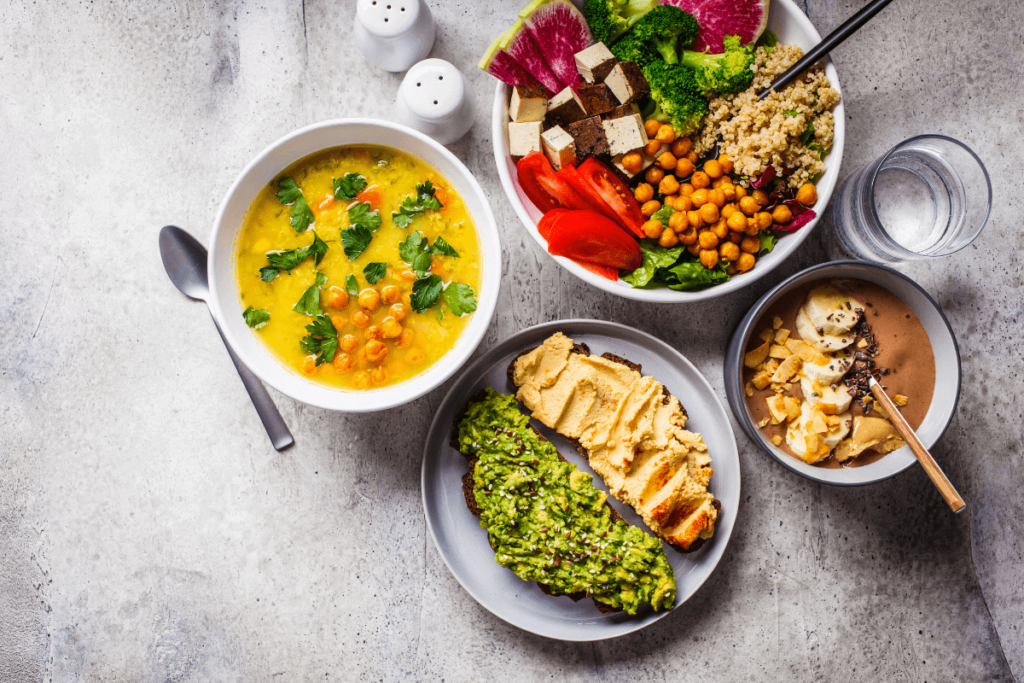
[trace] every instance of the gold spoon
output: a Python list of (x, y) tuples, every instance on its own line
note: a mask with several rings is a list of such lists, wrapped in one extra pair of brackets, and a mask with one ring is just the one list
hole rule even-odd
[(868, 384), (876, 400), (881, 404), (892, 423), (903, 439), (909, 446), (931, 480), (954, 513), (959, 513), (967, 506), (927, 449), (923, 445), (913, 430), (899, 411), (897, 406), (888, 396), (874, 377), (870, 377)]

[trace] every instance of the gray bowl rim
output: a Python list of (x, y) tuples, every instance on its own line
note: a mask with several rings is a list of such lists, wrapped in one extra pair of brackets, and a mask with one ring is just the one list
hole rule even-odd
[[(917, 463), (916, 459), (911, 461), (903, 468), (868, 481), (856, 482), (832, 481), (811, 475), (800, 470), (793, 463), (787, 462), (790, 457), (782, 458), (768, 447), (763, 434), (753, 424), (742, 400), (743, 410), (736, 410), (737, 393), (743, 390), (729, 381), (729, 370), (736, 361), (741, 362), (742, 350), (754, 325), (768, 305), (783, 291), (797, 280), (816, 272), (840, 266), (853, 265), (881, 270), (902, 279), (917, 289), (937, 312), (947, 331), (952, 342), (957, 361), (957, 388), (952, 410), (935, 443), (942, 439), (955, 417), (962, 389), (963, 366), (959, 346), (954, 332), (940, 305), (922, 286), (910, 277), (887, 265), (865, 261), (849, 259), (817, 264), (796, 273), (774, 287), (761, 297), (740, 320), (730, 338), (723, 372), (728, 404), (743, 432), (763, 451), (789, 471), (800, 476), (822, 484), (847, 487), (864, 486), (880, 482), (901, 474)], [(736, 359), (732, 358), (733, 345), (739, 343)], [(741, 378), (741, 369), (736, 375)]]

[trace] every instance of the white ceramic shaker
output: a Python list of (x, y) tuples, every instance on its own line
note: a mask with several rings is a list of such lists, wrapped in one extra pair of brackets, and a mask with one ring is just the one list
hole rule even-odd
[(435, 25), (430, 11), (424, 0), (358, 0), (353, 34), (357, 46), (369, 62), (387, 71), (394, 72), (404, 71), (428, 55), (433, 45), (435, 37)]
[(474, 100), (472, 88), (464, 75), (449, 62), (437, 58), (421, 61), (409, 70), (399, 88), (396, 104), (397, 115), (399, 122), (427, 134), (442, 144), (447, 144), (461, 138), (472, 126), (474, 118)]

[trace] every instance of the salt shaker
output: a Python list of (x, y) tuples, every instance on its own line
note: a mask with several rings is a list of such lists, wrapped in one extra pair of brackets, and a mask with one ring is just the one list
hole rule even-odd
[(398, 118), (401, 123), (427, 134), (442, 144), (447, 144), (461, 138), (472, 126), (474, 118), (474, 104), (473, 91), (465, 76), (449, 62), (434, 58), (419, 62), (409, 70), (399, 88), (396, 104)]
[(424, 0), (358, 0), (353, 34), (357, 46), (368, 61), (387, 71), (394, 72), (404, 71), (417, 62), (425, 58), (432, 48), (435, 37), (435, 25), (430, 11)]

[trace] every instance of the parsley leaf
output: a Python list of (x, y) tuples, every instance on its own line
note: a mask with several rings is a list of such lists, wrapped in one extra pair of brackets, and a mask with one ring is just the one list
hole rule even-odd
[(407, 196), (401, 203), (398, 211), (392, 213), (392, 220), (395, 226), (403, 229), (409, 226), (414, 217), (432, 209), (434, 210), (444, 208), (435, 195), (436, 190), (429, 179), (425, 182), (416, 186), (416, 196)]
[(366, 265), (363, 270), (364, 275), (370, 284), (375, 284), (386, 275), (387, 264), (383, 262), (371, 262)]
[(426, 240), (422, 234), (418, 231), (414, 231), (404, 240), (399, 244), (399, 253), (402, 260), (409, 264), (413, 263), (417, 255), (427, 249)]
[(320, 298), (321, 286), (326, 283), (327, 279), (325, 274), (317, 272), (315, 276), (315, 284), (306, 289), (301, 296), (298, 302), (293, 306), (292, 310), (309, 316), (314, 316), (321, 315), (323, 312), (320, 306)]
[(789, 109), (787, 110), (783, 110), (783, 112), (786, 116), (791, 117), (795, 117), (799, 114), (798, 110), (794, 109)]
[(454, 248), (441, 237), (439, 236), (431, 246), (429, 247), (428, 252), (432, 254), (453, 257), (458, 257), (459, 255)]
[(279, 190), (277, 196), (280, 202), (286, 205), (291, 204), (290, 223), (297, 233), (306, 230), (314, 220), (312, 212), (301, 191), (292, 179), (285, 177), (278, 182)]
[(270, 319), (270, 314), (267, 310), (261, 309), (255, 309), (250, 305), (243, 312), (243, 317), (248, 327), (255, 329), (260, 329), (266, 326)]
[(414, 283), (410, 302), (413, 308), (417, 313), (421, 313), (428, 309), (436, 304), (443, 290), (443, 283), (440, 277), (434, 273), (430, 275), (419, 279)]
[(348, 229), (340, 231), (341, 242), (344, 247), (344, 251), (349, 261), (353, 260), (363, 253), (371, 241), (373, 236), (369, 229), (362, 225), (355, 225)]
[(371, 205), (367, 202), (363, 202), (355, 204), (348, 209), (348, 214), (349, 220), (352, 226), (361, 226), (369, 230), (374, 231), (380, 226), (381, 222), (380, 214), (378, 210), (370, 210)]
[(477, 309), (477, 303), (473, 289), (470, 285), (456, 282), (451, 282), (444, 290), (444, 299), (452, 313), (458, 316), (473, 312)]
[(420, 278), (424, 277), (431, 267), (431, 263), (430, 254), (427, 252), (420, 252), (414, 259), (411, 265), (412, 269)]
[(342, 178), (333, 178), (334, 195), (337, 200), (351, 200), (355, 199), (358, 193), (368, 185), (367, 181), (362, 175), (354, 173), (348, 173)]
[(350, 274), (346, 277), (346, 290), (350, 296), (358, 296), (358, 284), (356, 279), (354, 275)]
[(290, 271), (296, 267), (309, 256), (313, 256), (315, 265), (319, 265), (328, 250), (328, 246), (313, 230), (314, 239), (310, 245), (292, 250), (276, 251), (267, 252), (266, 255), (269, 265), (260, 269), (260, 277), (265, 282), (270, 282), (276, 278), (281, 270)]
[(316, 366), (331, 362), (338, 348), (338, 338), (337, 331), (327, 314), (319, 314), (314, 319), (305, 329), (309, 334), (301, 339), (300, 346), (304, 352), (317, 354)]

